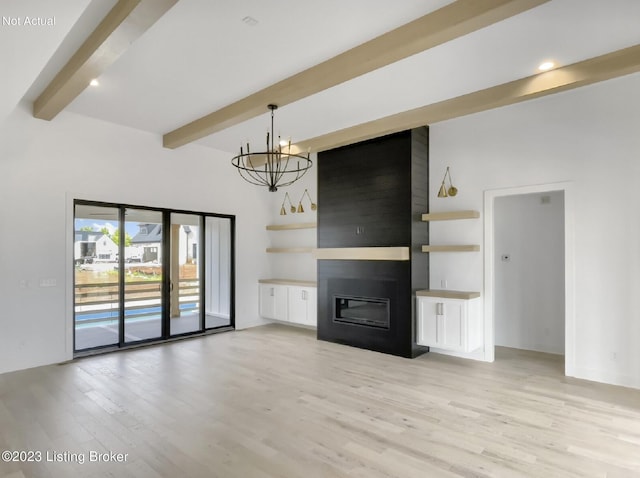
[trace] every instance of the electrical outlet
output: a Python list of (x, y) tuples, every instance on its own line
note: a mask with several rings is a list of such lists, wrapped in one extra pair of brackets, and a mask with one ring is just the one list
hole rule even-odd
[(441, 288), (443, 289), (447, 289), (447, 281), (446, 279), (442, 279), (441, 282)]

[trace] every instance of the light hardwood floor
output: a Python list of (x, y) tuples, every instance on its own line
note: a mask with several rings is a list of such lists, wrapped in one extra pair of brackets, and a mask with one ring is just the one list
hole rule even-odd
[(129, 453), (125, 463), (0, 463), (0, 477), (343, 477), (381, 478), (386, 477), (627, 477), (640, 476), (640, 392), (563, 377), (561, 357), (499, 348), (494, 365), (430, 354), (409, 360), (314, 340), (314, 332), (276, 325), (244, 330), (78, 360), (71, 363), (0, 375), (0, 450), (33, 450), (89, 454), (90, 450)]

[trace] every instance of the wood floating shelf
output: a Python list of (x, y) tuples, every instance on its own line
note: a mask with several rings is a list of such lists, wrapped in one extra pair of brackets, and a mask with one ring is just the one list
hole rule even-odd
[(459, 211), (438, 212), (422, 214), (422, 221), (426, 222), (431, 221), (456, 220), (465, 219), (473, 219), (481, 217), (479, 211), (471, 210), (463, 210)]
[(479, 245), (422, 245), (422, 252), (472, 252), (481, 250)]
[(284, 248), (267, 248), (266, 251), (268, 253), (311, 253), (314, 249), (310, 247), (286, 247)]
[(457, 299), (468, 300), (480, 297), (480, 292), (468, 291), (446, 290), (434, 290), (430, 289), (428, 290), (420, 290), (416, 292), (416, 296), (441, 298), (448, 299)]
[(280, 231), (289, 230), (306, 229), (310, 229), (317, 228), (317, 222), (313, 222), (311, 223), (297, 223), (281, 225), (266, 225), (266, 229), (270, 231)]

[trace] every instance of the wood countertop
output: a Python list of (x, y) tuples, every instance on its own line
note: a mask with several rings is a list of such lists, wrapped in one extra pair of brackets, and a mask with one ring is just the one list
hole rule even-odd
[(317, 287), (317, 282), (313, 281), (308, 281), (288, 279), (260, 279), (258, 283), (267, 284), (282, 285), (286, 285), (306, 287)]
[(480, 297), (480, 292), (465, 291), (449, 290), (420, 290), (416, 292), (416, 296), (431, 297), (450, 299), (459, 299), (468, 300)]

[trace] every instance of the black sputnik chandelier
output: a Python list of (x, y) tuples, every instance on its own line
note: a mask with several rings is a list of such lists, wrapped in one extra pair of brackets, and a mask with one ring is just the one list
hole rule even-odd
[(278, 188), (290, 185), (302, 177), (312, 166), (309, 152), (305, 155), (292, 152), (291, 140), (283, 143), (278, 136), (278, 143), (275, 145), (274, 124), (274, 111), (278, 108), (274, 103), (267, 106), (271, 112), (271, 129), (266, 136), (266, 150), (259, 152), (251, 152), (249, 143), (246, 144), (246, 152), (241, 145), (240, 154), (232, 158), (232, 165), (237, 168), (240, 175), (244, 180), (252, 184), (267, 187), (270, 192), (275, 192)]

